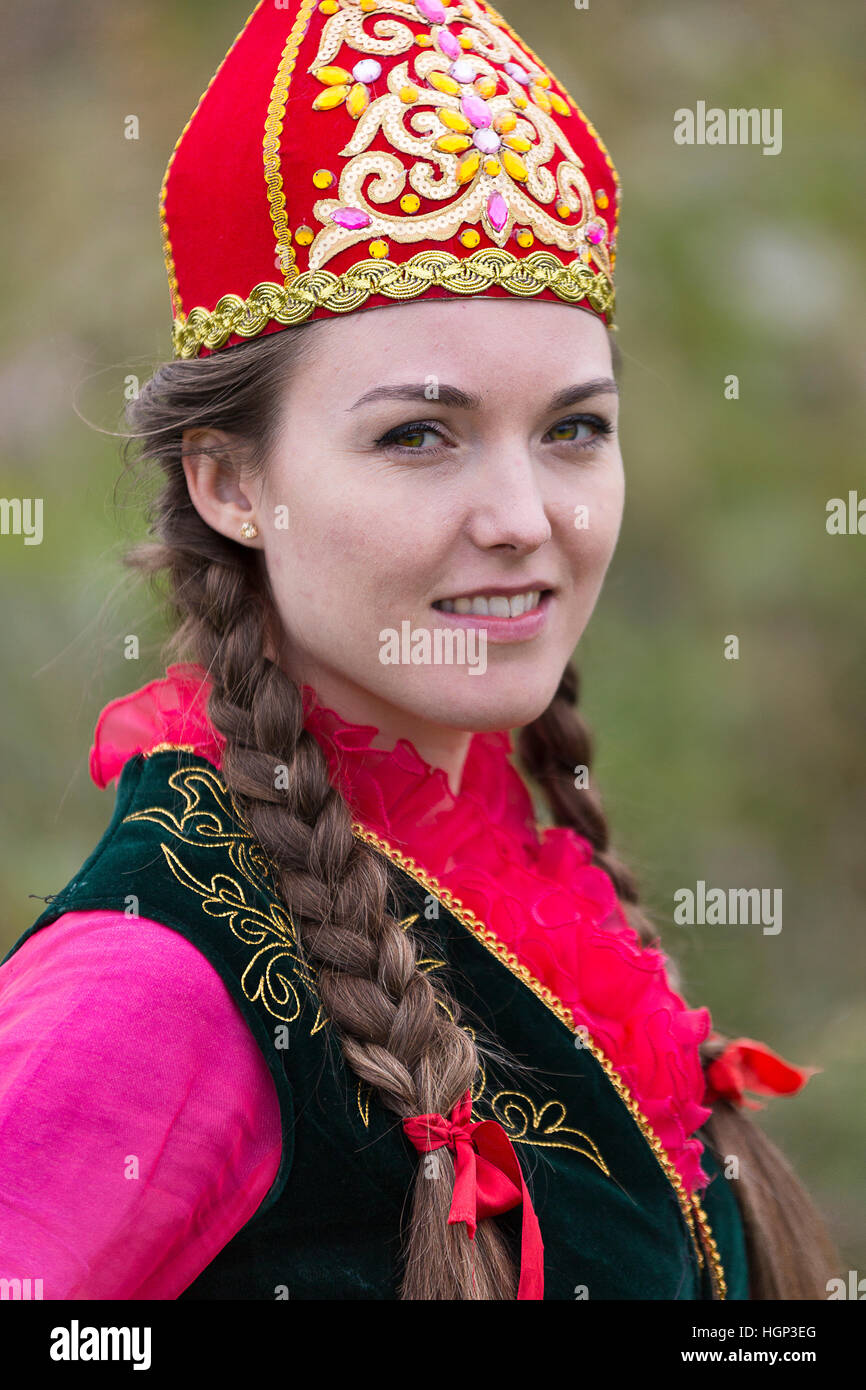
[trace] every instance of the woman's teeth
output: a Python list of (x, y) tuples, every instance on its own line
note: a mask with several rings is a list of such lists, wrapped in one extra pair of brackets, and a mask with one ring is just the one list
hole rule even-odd
[(536, 609), (540, 600), (541, 591), (531, 591), (509, 597), (500, 595), (468, 597), (436, 601), (432, 606), (443, 611), (464, 615), (468, 614), (501, 618), (517, 617)]

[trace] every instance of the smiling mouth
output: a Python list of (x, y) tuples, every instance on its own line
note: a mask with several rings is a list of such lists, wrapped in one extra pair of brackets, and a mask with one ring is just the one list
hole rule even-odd
[(509, 596), (501, 594), (479, 595), (438, 600), (433, 603), (432, 608), (461, 615), (486, 616), (497, 618), (514, 618), (522, 616), (537, 609), (542, 598), (552, 593), (551, 588), (524, 592)]

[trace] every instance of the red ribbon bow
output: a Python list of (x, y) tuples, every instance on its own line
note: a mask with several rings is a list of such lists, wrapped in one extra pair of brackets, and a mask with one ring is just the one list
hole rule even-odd
[(455, 1153), (455, 1178), (448, 1224), (465, 1221), (470, 1239), (474, 1239), (478, 1222), (511, 1209), (522, 1202), (521, 1266), (517, 1299), (542, 1299), (544, 1282), (543, 1245), (539, 1226), (513, 1145), (500, 1124), (494, 1120), (471, 1122), (471, 1094), (468, 1088), (462, 1099), (455, 1104), (448, 1118), (436, 1113), (403, 1119), (403, 1129), (418, 1152), (428, 1152), (445, 1146)]
[(766, 1108), (758, 1102), (746, 1099), (743, 1093), (747, 1090), (762, 1095), (790, 1095), (800, 1090), (812, 1075), (822, 1070), (814, 1067), (798, 1068), (789, 1063), (762, 1044), (748, 1038), (739, 1038), (729, 1043), (722, 1053), (706, 1069), (705, 1105), (717, 1099), (725, 1099), (739, 1106), (757, 1110)]

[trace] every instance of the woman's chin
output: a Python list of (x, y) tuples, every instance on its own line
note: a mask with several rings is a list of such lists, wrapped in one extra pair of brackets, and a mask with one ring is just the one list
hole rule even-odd
[(552, 675), (546, 680), (540, 680), (537, 671), (528, 675), (525, 684), (509, 672), (495, 673), (489, 668), (484, 674), (450, 673), (448, 679), (435, 679), (422, 693), (416, 689), (394, 702), (411, 708), (416, 716), (444, 726), (478, 732), (513, 729), (530, 723), (541, 715), (549, 705), (558, 688), (561, 670)]

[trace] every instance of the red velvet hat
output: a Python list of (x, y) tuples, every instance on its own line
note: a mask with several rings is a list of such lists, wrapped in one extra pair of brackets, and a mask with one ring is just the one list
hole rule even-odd
[(613, 272), (620, 191), (618, 175), (599, 135), (564, 87), (491, 5), (475, 0), (260, 0), (215, 74), (172, 152), (159, 199), (164, 251), (172, 298), (175, 356), (196, 357), (313, 318), (420, 298), (515, 295), (570, 303), (613, 322)]

